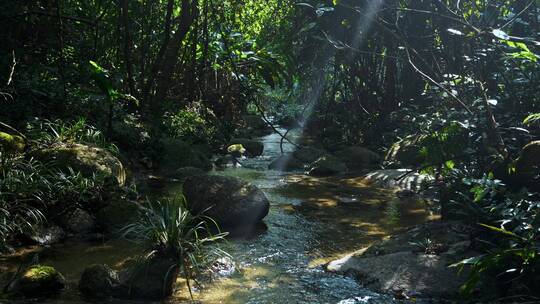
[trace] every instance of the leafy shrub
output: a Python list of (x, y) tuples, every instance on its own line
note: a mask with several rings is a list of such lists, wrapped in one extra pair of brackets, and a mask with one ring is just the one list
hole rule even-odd
[(40, 162), (31, 158), (26, 160), (23, 156), (15, 157), (7, 157), (0, 154), (0, 248), (4, 246), (9, 239), (16, 234), (30, 232), (38, 225), (45, 221), (52, 210), (59, 212), (64, 208), (68, 208), (76, 204), (84, 206), (93, 206), (95, 201), (103, 201), (102, 194), (110, 191), (107, 181), (103, 176), (97, 175), (86, 177), (79, 172), (72, 171), (62, 172), (54, 169), (51, 164)]
[(216, 136), (217, 128), (203, 116), (202, 112), (206, 111), (206, 109), (198, 108), (193, 108), (179, 111), (170, 116), (167, 125), (171, 136), (181, 138), (187, 141), (195, 143), (209, 143)]
[(496, 278), (497, 284), (503, 286), (502, 290), (510, 290), (511, 295), (537, 296), (540, 285), (540, 221), (538, 217), (540, 210), (540, 196), (524, 191), (517, 193), (510, 193), (502, 182), (493, 178), (493, 175), (486, 175), (480, 179), (474, 179), (466, 178), (462, 179), (462, 189), (468, 189), (468, 192), (458, 192), (459, 196), (454, 202), (463, 208), (463, 215), (468, 217), (470, 221), (479, 223), (484, 229), (481, 240), (483, 254), (463, 260), (453, 265), (455, 267), (471, 266), (471, 274), (467, 282), (462, 287), (462, 293), (469, 295), (479, 283), (484, 282), (491, 278)]

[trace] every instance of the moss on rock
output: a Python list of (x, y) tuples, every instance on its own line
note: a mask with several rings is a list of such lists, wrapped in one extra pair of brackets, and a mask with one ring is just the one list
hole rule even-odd
[(22, 153), (24, 150), (26, 146), (24, 138), (20, 136), (16, 135), (12, 135), (4, 132), (0, 132), (0, 149), (5, 152), (10, 154), (15, 153)]
[(57, 271), (54, 267), (42, 265), (32, 265), (26, 269), (8, 290), (10, 292), (29, 297), (50, 295), (58, 292), (65, 287), (65, 279), (61, 273)]
[(117, 181), (120, 186), (125, 185), (126, 176), (126, 172), (120, 160), (105, 149), (96, 147), (79, 144), (62, 144), (55, 147), (42, 150), (36, 152), (36, 156), (40, 159), (46, 161), (53, 161), (58, 168), (63, 169), (72, 168), (86, 176), (91, 176), (96, 173), (112, 177)]

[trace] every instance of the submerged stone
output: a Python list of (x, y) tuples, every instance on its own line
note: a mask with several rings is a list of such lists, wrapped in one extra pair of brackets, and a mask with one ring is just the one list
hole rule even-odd
[(78, 285), (79, 289), (84, 296), (90, 298), (107, 298), (113, 296), (120, 285), (120, 281), (117, 272), (112, 269), (107, 265), (102, 264), (100, 265), (91, 265), (84, 270)]

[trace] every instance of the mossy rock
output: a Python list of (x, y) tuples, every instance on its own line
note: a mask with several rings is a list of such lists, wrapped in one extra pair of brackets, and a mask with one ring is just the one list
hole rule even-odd
[(97, 147), (79, 144), (69, 143), (71, 144), (61, 144), (57, 146), (35, 152), (35, 156), (41, 160), (48, 162), (53, 161), (56, 166), (64, 171), (70, 168), (80, 172), (85, 176), (89, 177), (97, 173), (113, 178), (121, 186), (125, 185), (126, 177), (126, 172), (121, 161), (110, 152), (105, 149)]
[(0, 150), (1, 150), (9, 154), (13, 154), (20, 153), (24, 152), (26, 145), (24, 138), (20, 136), (16, 135), (12, 135), (4, 132), (0, 132)]
[(65, 287), (65, 279), (63, 275), (54, 268), (50, 266), (38, 265), (33, 265), (24, 270), (21, 276), (8, 288), (8, 292), (27, 297), (37, 297), (51, 295), (57, 293)]
[(249, 139), (243, 138), (234, 138), (236, 139), (231, 139), (230, 144), (231, 146), (235, 146), (240, 145), (244, 148), (247, 153), (248, 156), (254, 157), (262, 155), (264, 151), (264, 144), (256, 140)]

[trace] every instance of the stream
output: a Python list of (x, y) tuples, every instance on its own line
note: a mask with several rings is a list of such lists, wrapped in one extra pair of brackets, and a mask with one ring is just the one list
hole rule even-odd
[[(301, 172), (280, 172), (267, 169), (269, 163), (280, 155), (280, 135), (272, 134), (259, 139), (265, 144), (264, 154), (260, 157), (241, 160), (243, 167), (211, 172), (215, 174), (235, 176), (249, 181), (263, 190), (271, 202), (270, 212), (264, 220), (266, 229), (248, 237), (234, 237), (222, 246), (233, 258), (239, 269), (232, 275), (205, 281), (194, 292), (195, 300), (201, 303), (222, 303), (226, 304), (257, 303), (397, 303), (392, 296), (378, 294), (364, 288), (354, 279), (325, 271), (324, 265), (330, 261), (364, 248), (370, 244), (402, 229), (434, 218), (421, 201), (400, 201), (392, 191), (367, 185), (358, 173), (326, 178), (316, 178), (305, 175)], [(121, 239), (97, 243), (68, 242), (47, 248), (39, 253), (39, 262), (55, 267), (66, 276), (68, 287), (59, 296), (39, 303), (85, 303), (78, 294), (77, 283), (85, 267), (95, 263), (105, 263), (117, 268), (127, 259), (141, 251), (134, 245)], [(16, 270), (18, 260), (37, 251), (38, 247), (29, 247), (19, 251), (13, 256), (0, 258), (0, 272)], [(189, 294), (184, 286), (180, 286), (173, 297), (165, 303), (190, 303)], [(165, 195), (174, 195), (180, 185), (173, 185)], [(143, 303), (130, 301), (110, 300), (109, 303)], [(283, 147), (285, 151), (291, 151), (295, 148), (286, 142)]]

